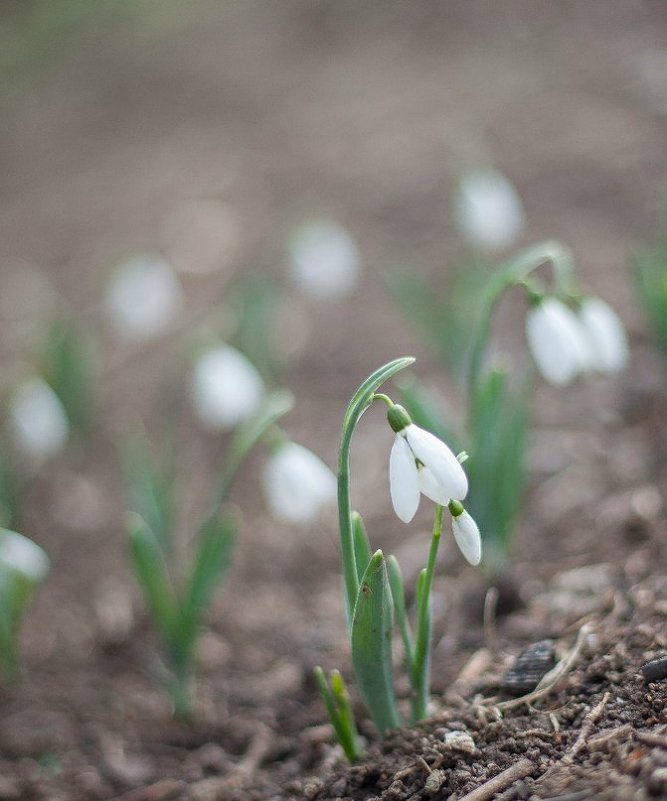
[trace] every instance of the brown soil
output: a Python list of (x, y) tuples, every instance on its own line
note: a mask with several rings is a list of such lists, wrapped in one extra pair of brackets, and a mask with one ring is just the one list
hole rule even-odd
[[(23, 638), (24, 679), (0, 692), (0, 800), (233, 801), (237, 799), (460, 799), (480, 786), (491, 792), (470, 798), (667, 798), (667, 683), (643, 679), (641, 664), (667, 651), (666, 372), (648, 343), (628, 278), (628, 249), (652, 231), (665, 170), (666, 81), (658, 63), (667, 38), (665, 7), (659, 2), (366, 3), (289, 1), (284, 3), (203, 4), (176, 25), (100, 31), (89, 26), (76, 49), (24, 80), (6, 77), (0, 158), (0, 295), (26, 263), (41, 266), (80, 321), (97, 326), (104, 273), (119, 253), (135, 249), (177, 251), (164, 223), (189, 200), (212, 199), (225, 204), (230, 218), (218, 271), (184, 276), (188, 298), (181, 328), (169, 341), (143, 349), (102, 343), (103, 369), (92, 448), (74, 447), (30, 484), (20, 528), (47, 548), (54, 566), (29, 615)], [(306, 209), (334, 212), (358, 238), (369, 268), (358, 296), (343, 307), (317, 309), (291, 296), (279, 335), (290, 340), (291, 354), (284, 381), (298, 396), (297, 410), (284, 421), (290, 434), (334, 464), (341, 416), (351, 391), (378, 364), (408, 352), (419, 355), (418, 372), (454, 400), (454, 392), (390, 305), (376, 272), (389, 263), (409, 263), (434, 273), (460, 256), (447, 205), (454, 176), (464, 159), (489, 157), (516, 182), (529, 212), (527, 243), (555, 235), (572, 245), (586, 283), (619, 308), (633, 336), (633, 364), (618, 382), (597, 381), (562, 392), (539, 388), (530, 487), (509, 573), (496, 578), (466, 567), (448, 541), (436, 585), (433, 718), (416, 729), (393, 732), (381, 743), (364, 723), (370, 747), (358, 765), (346, 765), (334, 743), (311, 676), (314, 664), (349, 670), (338, 574), (337, 537), (333, 511), (315, 531), (293, 531), (270, 522), (258, 499), (259, 454), (247, 467), (234, 494), (245, 520), (234, 568), (217, 598), (201, 648), (196, 723), (175, 723), (161, 691), (157, 644), (126, 561), (121, 484), (116, 447), (130, 420), (148, 419), (180, 338), (240, 272), (258, 264), (281, 267), (284, 229)], [(379, 411), (363, 418), (353, 465), (354, 494), (375, 545), (397, 553), (410, 584), (427, 555), (428, 515), (407, 530), (389, 512), (385, 475), (390, 436)], [(556, 684), (532, 704), (503, 709), (502, 675), (520, 650), (547, 637), (572, 664)], [(183, 470), (197, 499), (213, 464), (214, 448), (186, 420)], [(19, 373), (30, 339), (3, 315), (3, 387)], [(503, 588), (496, 616), (482, 625), (484, 597), (491, 584)], [(201, 239), (180, 258), (206, 261), (214, 245)]]

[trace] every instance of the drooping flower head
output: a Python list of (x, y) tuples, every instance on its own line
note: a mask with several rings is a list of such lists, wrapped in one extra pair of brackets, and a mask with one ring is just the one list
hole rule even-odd
[(191, 387), (191, 394), (195, 411), (201, 423), (207, 428), (214, 430), (227, 430), (250, 418), (258, 411), (264, 396), (264, 385), (258, 371), (240, 351), (226, 344), (213, 346), (199, 355), (194, 366)]
[(407, 523), (412, 520), (418, 509), (421, 493), (437, 504), (448, 508), (452, 516), (452, 523), (455, 540), (467, 561), (474, 565), (480, 564), (481, 556), (481, 539), (478, 527), (461, 502), (468, 492), (468, 480), (459, 460), (445, 443), (434, 435), (414, 424), (405, 409), (394, 403), (388, 410), (388, 421), (396, 435), (390, 455), (390, 492), (393, 506), (398, 518)]
[(62, 402), (48, 384), (42, 379), (35, 376), (22, 383), (14, 392), (10, 401), (8, 421), (12, 438), (17, 447), (31, 459), (38, 463), (43, 462), (63, 449), (68, 438), (70, 426)]
[(591, 366), (595, 371), (605, 374), (615, 374), (621, 372), (627, 364), (629, 351), (626, 333), (622, 323), (614, 310), (602, 299), (594, 297), (587, 297), (580, 304), (578, 316), (588, 340), (591, 358)]
[(266, 502), (270, 512), (276, 519), (289, 523), (306, 525), (315, 521), (321, 513), (324, 507), (335, 500), (337, 487), (336, 477), (326, 464), (316, 455), (301, 445), (289, 441), (280, 444), (267, 461), (263, 476), (263, 486)]

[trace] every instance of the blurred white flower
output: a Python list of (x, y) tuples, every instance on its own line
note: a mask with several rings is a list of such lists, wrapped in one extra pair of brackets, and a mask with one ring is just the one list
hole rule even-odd
[(468, 489), (468, 480), (457, 458), (445, 443), (432, 434), (410, 422), (397, 431), (390, 455), (390, 494), (395, 512), (402, 521), (407, 523), (411, 521), (418, 509), (421, 493), (440, 505), (446, 505), (453, 499), (460, 500), (464, 498)]
[(170, 327), (181, 308), (183, 299), (181, 286), (171, 266), (161, 257), (151, 254), (139, 254), (130, 258), (115, 269), (112, 275), (105, 299), (106, 310), (118, 336), (127, 340), (145, 340), (159, 336)]
[(592, 358), (589, 339), (583, 326), (576, 314), (563, 303), (555, 298), (547, 297), (539, 302), (529, 310), (526, 319), (526, 333), (528, 345), (532, 356), (543, 377), (550, 383), (556, 386), (563, 386), (569, 383), (579, 374), (589, 369)]
[(205, 427), (215, 430), (225, 430), (233, 427), (254, 415), (258, 410), (264, 396), (264, 387), (261, 377), (256, 369), (246, 357), (236, 349), (228, 345), (219, 345), (203, 352), (196, 360), (192, 376), (191, 395), (196, 414)]
[(464, 509), (457, 515), (452, 514), (452, 526), (454, 538), (460, 550), (467, 561), (473, 565), (477, 565), (481, 562), (482, 549), (481, 538), (478, 526), (470, 514)]
[(467, 173), (461, 180), (455, 197), (454, 208), (455, 221), (462, 235), (474, 246), (483, 250), (494, 251), (506, 249), (520, 236), (525, 224), (525, 215), (519, 195), (510, 181), (501, 173), (494, 169), (480, 169)]
[(263, 477), (263, 487), (267, 505), (271, 514), (277, 519), (288, 523), (305, 525), (315, 521), (325, 506), (335, 501), (337, 490), (336, 476), (320, 458), (304, 447), (292, 442), (287, 442), (271, 455), (265, 466)]
[(49, 571), (50, 561), (45, 551), (30, 539), (16, 532), (0, 528), (0, 565), (10, 568), (35, 583), (40, 582)]
[(622, 323), (613, 309), (604, 301), (598, 298), (590, 297), (584, 299), (579, 310), (579, 319), (588, 338), (589, 347), (591, 356), (590, 367), (598, 372), (606, 374), (614, 374), (623, 370), (627, 364), (628, 358), (628, 345), (626, 333)]
[(293, 280), (302, 293), (316, 300), (338, 300), (350, 295), (358, 283), (360, 271), (360, 256), (357, 246), (348, 231), (333, 220), (322, 220), (305, 225), (296, 231), (289, 244), (290, 269)]
[(65, 409), (54, 391), (40, 377), (33, 377), (22, 384), (15, 390), (10, 400), (8, 415), (8, 423), (13, 440), (18, 448), (29, 457), (37, 462), (42, 462), (63, 449), (69, 434), (69, 425)]

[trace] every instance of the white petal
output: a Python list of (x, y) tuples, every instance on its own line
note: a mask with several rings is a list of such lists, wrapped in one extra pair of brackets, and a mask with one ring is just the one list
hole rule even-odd
[(481, 560), (481, 539), (479, 530), (477, 524), (469, 513), (464, 510), (460, 516), (452, 518), (453, 533), (456, 543), (467, 561), (473, 565), (479, 564)]
[(358, 281), (360, 270), (360, 256), (356, 245), (347, 230), (334, 221), (323, 220), (303, 226), (294, 236), (289, 246), (292, 278), (302, 292), (316, 300), (335, 300), (348, 296), (354, 289)]
[(129, 340), (138, 340), (149, 339), (164, 333), (173, 322), (182, 304), (182, 292), (180, 283), (170, 265), (159, 256), (148, 254), (142, 254), (133, 257), (117, 268), (112, 277), (105, 300), (107, 312), (118, 335)]
[(34, 582), (40, 582), (48, 572), (50, 564), (49, 558), (43, 549), (31, 540), (24, 536), (15, 532), (0, 528), (0, 564), (9, 567)]
[(398, 517), (405, 523), (410, 522), (418, 509), (420, 497), (420, 491), (414, 455), (405, 438), (400, 435), (396, 435), (390, 454), (390, 493), (393, 507)]
[(434, 502), (443, 506), (447, 505), (451, 499), (445, 493), (433, 474), (430, 469), (421, 465), (418, 469), (419, 486), (421, 493)]
[(557, 386), (563, 386), (569, 383), (580, 373), (589, 368), (591, 360), (591, 355), (587, 337), (583, 328), (576, 316), (569, 308), (555, 298), (547, 298), (538, 305), (529, 310), (526, 320), (526, 335), (531, 354), (540, 372), (547, 381)]
[(504, 249), (510, 246), (520, 234), (525, 224), (525, 216), (521, 201), (514, 187), (502, 173), (492, 169), (472, 171), (463, 177), (456, 196), (454, 209), (456, 222), (462, 234), (474, 246), (491, 251)]
[(628, 343), (624, 327), (614, 310), (605, 302), (598, 298), (588, 298), (583, 301), (579, 314), (580, 320), (588, 336), (592, 357), (592, 367), (599, 372), (610, 374), (618, 373), (625, 368), (628, 360)]
[(461, 500), (466, 496), (468, 489), (468, 481), (464, 471), (454, 454), (445, 443), (429, 432), (411, 423), (404, 431), (409, 445), (414, 455), (429, 469), (440, 488), (440, 492), (449, 499)]
[(291, 442), (285, 444), (268, 459), (263, 476), (263, 486), (268, 509), (275, 518), (288, 523), (307, 524), (316, 520), (325, 505), (335, 500), (337, 483), (335, 475), (319, 457), (300, 445)]
[(195, 410), (200, 420), (205, 427), (215, 430), (229, 429), (252, 416), (257, 412), (264, 396), (264, 386), (259, 373), (244, 355), (231, 346), (221, 345), (204, 352), (195, 363), (192, 379), (191, 393)]
[(30, 457), (38, 461), (43, 461), (54, 455), (64, 447), (69, 434), (69, 425), (65, 410), (60, 400), (49, 386), (40, 378), (35, 377), (22, 384), (15, 392), (10, 402), (9, 415), (9, 424), (14, 441), (19, 448)]

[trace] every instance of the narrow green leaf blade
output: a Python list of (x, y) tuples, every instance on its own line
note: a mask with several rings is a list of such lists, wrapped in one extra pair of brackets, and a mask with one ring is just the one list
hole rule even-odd
[(361, 581), (371, 559), (371, 552), (369, 540), (361, 516), (357, 511), (352, 511), (352, 527), (353, 531), (355, 560), (359, 582)]
[(190, 577), (183, 600), (183, 612), (197, 623), (208, 606), (216, 587), (229, 566), (234, 545), (237, 523), (233, 518), (228, 517), (221, 520), (209, 520), (202, 527), (198, 536), (197, 550)]
[(156, 625), (170, 645), (178, 631), (181, 616), (175, 598), (160, 545), (155, 535), (144, 520), (138, 514), (129, 514), (127, 522), (131, 555), (136, 577), (144, 593), (145, 598), (152, 612)]
[(391, 643), (391, 635), (393, 619), (393, 610), (385, 560), (382, 551), (378, 551), (373, 555), (361, 581), (353, 617), (351, 637), (352, 647), (352, 658), (359, 689), (369, 712), (378, 730), (382, 734), (388, 729), (400, 725), (393, 686)]

